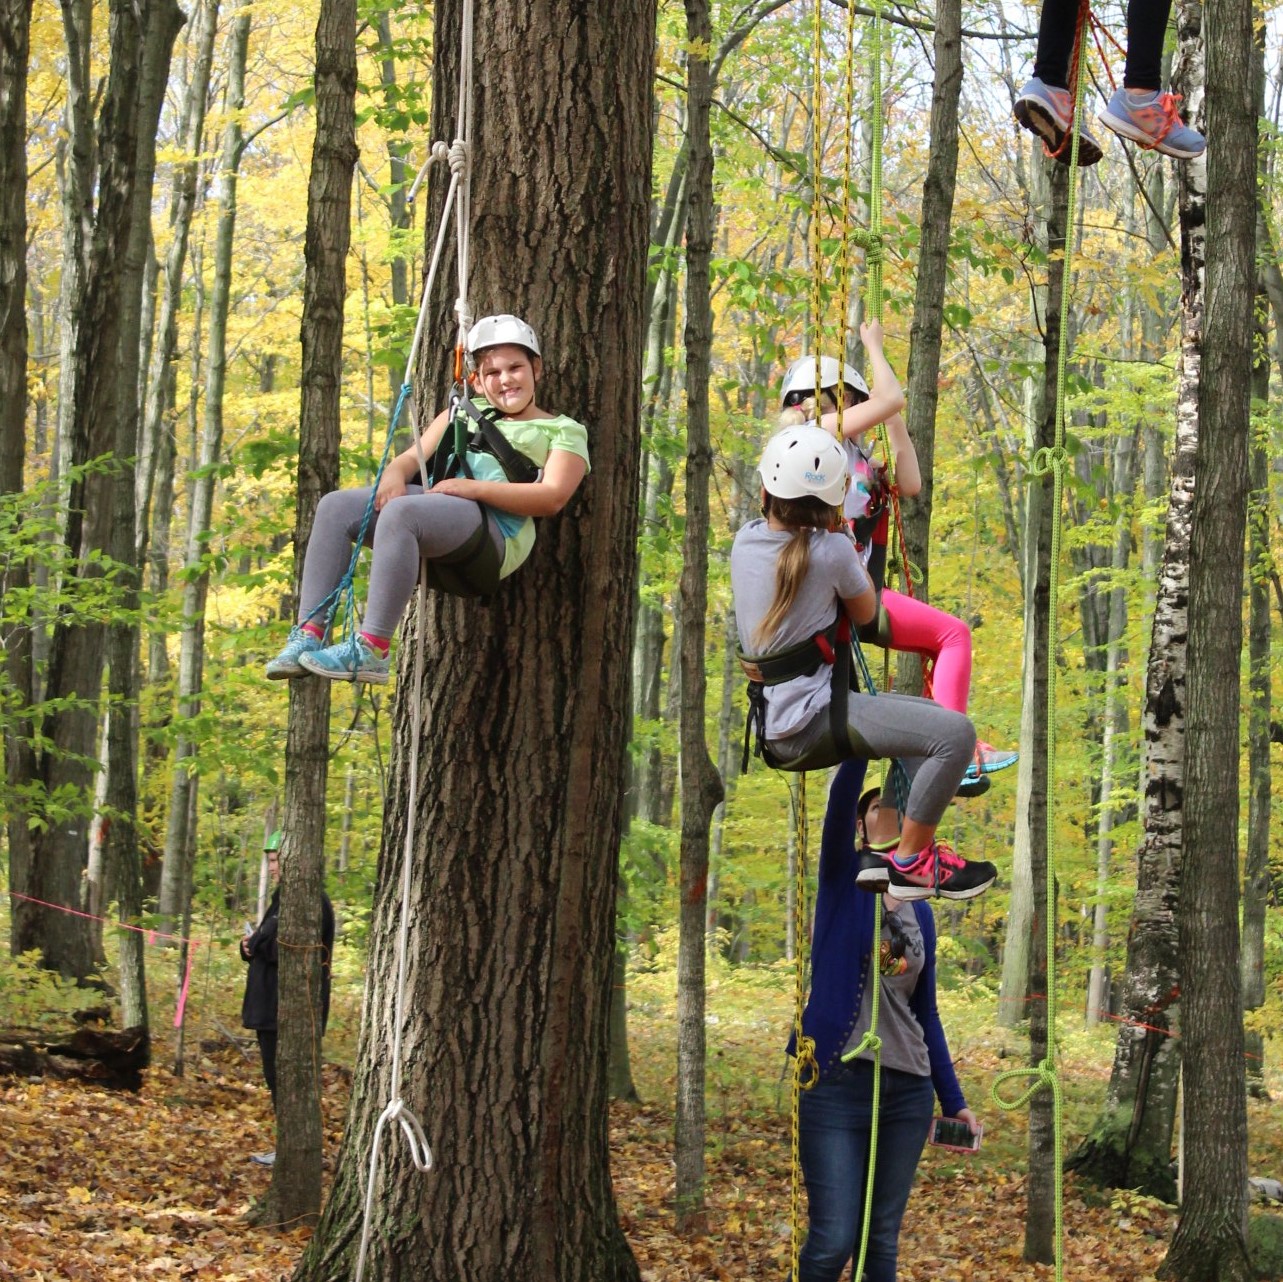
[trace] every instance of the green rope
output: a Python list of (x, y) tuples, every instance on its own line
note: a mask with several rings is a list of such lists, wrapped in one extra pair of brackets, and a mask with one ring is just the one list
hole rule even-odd
[[(1051, 1091), (1055, 1161), (1054, 1176), (1055, 1282), (1063, 1280), (1064, 1199), (1062, 1090), (1057, 1071), (1057, 1024), (1055, 854), (1055, 786), (1057, 667), (1053, 656), (1062, 540), (1062, 515), (1066, 466), (1069, 456), (1065, 445), (1069, 316), (1073, 230), (1077, 213), (1081, 105), (1085, 78), (1081, 71), (1081, 44), (1075, 57), (1074, 93), (1062, 276), (1061, 319), (1058, 338), (1053, 446), (1037, 450), (1029, 468), (1035, 477), (1052, 477), (1052, 522), (1049, 576), (1049, 628), (1046, 712), (1046, 850), (1047, 854), (1045, 922), (1046, 936), (1046, 1006), (1047, 1044), (1045, 1056), (1037, 1066), (1001, 1073), (993, 1082), (992, 1097), (999, 1108), (1009, 1111), (1023, 1107), (1040, 1089)], [(1003, 1099), (1001, 1086), (1018, 1078), (1033, 1078), (1026, 1090), (1012, 1100)], [(1079, 0), (1085, 8), (1090, 0)]]
[(877, 1034), (879, 1013), (881, 982), (881, 966), (882, 894), (877, 894), (875, 903), (873, 936), (866, 984), (872, 984), (872, 1001), (870, 1026), (857, 1046), (841, 1056), (843, 1063), (852, 1061), (866, 1051), (872, 1051), (874, 1068), (873, 1079), (872, 1114), (868, 1161), (865, 1177), (865, 1191), (859, 1254), (852, 1278), (862, 1278), (866, 1260), (874, 1189), (874, 1177), (879, 1131), (882, 1039)]
[(869, 236), (872, 242), (866, 255), (867, 269), (866, 297), (869, 315), (880, 323), (883, 313), (883, 233), (882, 178), (883, 138), (884, 129), (882, 76), (883, 32), (882, 0), (873, 0), (869, 34), (870, 53), (871, 133), (869, 224)]

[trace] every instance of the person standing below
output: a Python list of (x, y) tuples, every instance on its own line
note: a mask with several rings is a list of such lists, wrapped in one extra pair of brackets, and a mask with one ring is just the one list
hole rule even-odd
[[(240, 952), (248, 967), (242, 1010), (242, 1026), (255, 1031), (260, 1051), (263, 1075), (275, 1109), (278, 994), (278, 936), (280, 892), (279, 881), (282, 834), (278, 829), (267, 840), (264, 851), (274, 889), (267, 909), (256, 930), (248, 930), (240, 945)], [(322, 891), (322, 943), (321, 1032), (325, 1032), (330, 1002), (332, 953), (335, 933), (335, 918), (330, 898)], [(251, 1155), (251, 1160), (263, 1165), (273, 1165), (276, 1153), (272, 1152)]]
[(895, 1282), (900, 1228), (937, 1099), (943, 1116), (964, 1121), (974, 1135), (981, 1129), (958, 1084), (936, 1003), (936, 929), (930, 905), (918, 899), (931, 891), (898, 882), (893, 871), (884, 901), (881, 939), (874, 941), (875, 898), (857, 888), (856, 869), (880, 867), (880, 858), (867, 847), (883, 828), (898, 829), (895, 811), (881, 808), (878, 788), (860, 795), (867, 762), (853, 758), (840, 764), (831, 788), (823, 829), (812, 947), (812, 988), (803, 1017), (803, 1033), (813, 1040), (818, 1079), (799, 1101), (799, 1153), (808, 1196), (808, 1233), (800, 1254), (797, 1282), (838, 1282), (860, 1247), (870, 1154), (875, 1066), (870, 1051), (857, 1051), (872, 1021), (871, 979), (880, 984), (878, 1033), (882, 1043), (878, 1143), (872, 1171), (873, 1190), (864, 1273), (865, 1282)]

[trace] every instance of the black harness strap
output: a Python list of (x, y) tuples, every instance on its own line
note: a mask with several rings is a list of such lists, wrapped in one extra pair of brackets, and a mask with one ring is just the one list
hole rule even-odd
[(765, 688), (804, 675), (813, 675), (823, 664), (831, 667), (829, 718), (832, 741), (839, 743), (847, 741), (848, 697), (851, 690), (859, 690), (852, 655), (850, 620), (841, 608), (831, 627), (803, 642), (766, 656), (738, 656), (748, 678), (749, 709), (746, 724), (740, 773), (747, 773), (751, 739), (755, 739), (754, 752), (773, 768), (780, 763), (767, 745), (765, 730), (766, 705)]
[[(473, 478), (465, 456), (469, 449), (483, 452), (497, 458), (509, 483), (531, 483), (538, 479), (540, 468), (515, 448), (496, 425), (501, 415), (491, 407), (481, 411), (468, 395), (457, 397), (451, 421), (452, 430), (444, 432), (434, 455), (432, 469), (432, 483), (457, 475)], [(469, 435), (469, 419), (474, 427)]]

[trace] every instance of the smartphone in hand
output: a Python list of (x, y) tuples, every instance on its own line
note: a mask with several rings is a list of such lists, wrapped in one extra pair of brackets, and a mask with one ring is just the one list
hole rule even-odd
[(979, 1150), (983, 1133), (983, 1127), (973, 1134), (968, 1123), (963, 1120), (938, 1116), (933, 1118), (928, 1136), (928, 1143), (953, 1151), (973, 1153)]

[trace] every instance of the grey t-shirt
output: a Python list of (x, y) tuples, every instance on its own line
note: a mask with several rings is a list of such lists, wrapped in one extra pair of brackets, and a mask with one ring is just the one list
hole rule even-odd
[[(905, 955), (897, 962), (888, 958), (885, 972), (874, 958), (873, 966), (880, 971), (881, 989), (879, 1004), (878, 1034), (882, 1041), (881, 1063), (885, 1067), (921, 1076), (930, 1076), (930, 1061), (923, 1031), (909, 1005), (909, 999), (915, 989), (924, 965), (924, 946), (921, 932), (912, 905), (906, 902), (901, 904), (898, 915), (906, 945)], [(872, 983), (865, 983), (860, 1014), (842, 1054), (848, 1053), (858, 1044), (870, 1026), (872, 1011)], [(889, 945), (892, 936), (884, 915), (882, 937), (884, 946)], [(873, 1052), (866, 1051), (856, 1058), (873, 1060)]]
[[(856, 597), (872, 585), (849, 535), (815, 530), (810, 535), (810, 560), (807, 576), (801, 585), (791, 610), (777, 631), (765, 644), (754, 639), (756, 628), (769, 611), (775, 596), (777, 559), (792, 537), (791, 532), (771, 530), (763, 517), (744, 524), (736, 536), (731, 553), (731, 578), (740, 647), (745, 654), (759, 655), (783, 649), (810, 638), (833, 624), (841, 598)], [(800, 677), (766, 688), (766, 738), (773, 741), (799, 731), (828, 704), (832, 669), (825, 665), (812, 675)]]

